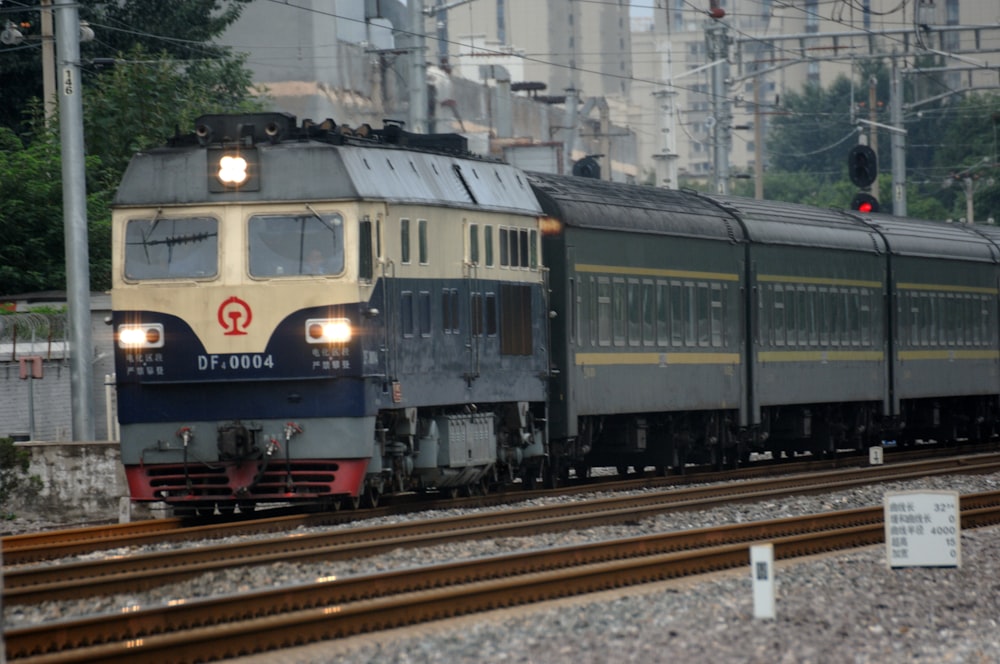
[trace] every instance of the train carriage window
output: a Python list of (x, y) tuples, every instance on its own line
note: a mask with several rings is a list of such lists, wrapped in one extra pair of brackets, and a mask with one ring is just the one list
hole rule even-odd
[(670, 304), (671, 318), (670, 322), (671, 334), (671, 344), (674, 346), (681, 346), (684, 342), (684, 312), (683, 285), (677, 282), (671, 282), (670, 287)]
[(530, 266), (529, 250), (529, 236), (528, 229), (520, 229), (518, 233), (519, 242), (518, 253), (520, 261), (519, 262), (520, 267), (527, 268)]
[(629, 280), (627, 284), (627, 302), (626, 306), (628, 334), (628, 343), (632, 346), (638, 346), (641, 342), (641, 324), (642, 320), (640, 283), (635, 280)]
[(431, 300), (429, 291), (420, 291), (418, 299), (420, 333), (422, 337), (429, 337), (431, 333)]
[(487, 267), (494, 267), (494, 239), (493, 226), (487, 224), (484, 228), (484, 243), (485, 263)]
[(413, 293), (410, 291), (403, 291), (401, 294), (400, 313), (400, 326), (403, 336), (409, 338), (414, 336), (413, 299)]
[(460, 332), (459, 328), (458, 289), (443, 289), (441, 301), (442, 307), (442, 329), (445, 334), (457, 334)]
[(529, 244), (530, 250), (529, 267), (535, 270), (538, 266), (538, 230), (531, 230), (529, 236)]
[(612, 292), (610, 280), (605, 277), (598, 277), (597, 301), (598, 313), (598, 342), (600, 346), (610, 346), (612, 334)]
[(626, 327), (627, 315), (625, 285), (624, 279), (614, 279), (612, 289), (613, 325), (613, 340), (615, 346), (624, 346), (626, 338)]
[(205, 217), (166, 219), (157, 218), (129, 220), (125, 230), (125, 251), (124, 272), (127, 279), (147, 279), (204, 278), (217, 276), (218, 270), (218, 219)]
[(941, 345), (946, 345), (953, 341), (951, 325), (951, 307), (946, 294), (928, 293), (925, 297), (925, 302), (927, 306), (928, 328), (928, 344), (932, 346)]
[(500, 266), (504, 267), (509, 265), (509, 250), (508, 229), (501, 227), (499, 230), (499, 246), (500, 258), (499, 256)]
[(382, 247), (382, 219), (380, 215), (376, 217), (375, 238), (376, 258), (380, 260), (383, 256)]
[(846, 311), (845, 319), (847, 335), (845, 339), (845, 344), (849, 344), (855, 346), (859, 345), (861, 336), (860, 331), (860, 301), (857, 290), (853, 288), (844, 291), (844, 295)]
[(684, 341), (686, 346), (692, 347), (696, 345), (698, 332), (698, 321), (697, 300), (695, 291), (696, 287), (694, 283), (690, 282), (685, 282), (683, 295), (684, 299), (684, 315), (686, 316), (684, 328)]
[(817, 293), (817, 307), (819, 335), (819, 342), (821, 347), (830, 347), (830, 330), (831, 322), (830, 299), (829, 289), (820, 286)]
[(772, 287), (768, 284), (759, 284), (758, 289), (759, 294), (757, 305), (757, 332), (759, 343), (765, 346), (773, 346), (773, 329), (771, 324), (772, 300)]
[(468, 240), (469, 241), (467, 259), (473, 265), (478, 265), (480, 260), (479, 253), (479, 229), (478, 224), (470, 224)]
[(861, 336), (860, 342), (863, 347), (871, 347), (873, 338), (872, 330), (871, 299), (871, 291), (868, 289), (862, 289), (860, 296), (860, 308), (859, 313), (860, 319), (859, 323)]
[(418, 221), (418, 240), (419, 262), (422, 265), (427, 265), (429, 260), (428, 255), (428, 241), (427, 220), (422, 219)]
[(724, 309), (723, 288), (723, 284), (711, 284), (710, 320), (711, 344), (714, 347), (721, 347), (725, 345), (723, 340), (724, 330)]
[(568, 328), (569, 342), (574, 345), (578, 339), (579, 329), (579, 314), (580, 316), (579, 296), (577, 290), (577, 283), (575, 278), (569, 278), (568, 301), (568, 305), (570, 309), (567, 326)]
[(342, 216), (335, 213), (318, 213), (311, 210), (307, 213), (283, 215), (256, 215), (249, 218), (248, 229), (250, 275), (256, 277), (290, 276), (318, 274), (337, 275), (344, 271), (344, 224)]
[(917, 293), (908, 293), (908, 300), (910, 327), (910, 345), (915, 347), (920, 345), (920, 300)]
[(930, 333), (930, 328), (933, 323), (931, 316), (929, 301), (930, 299), (928, 293), (921, 293), (919, 296), (919, 303), (918, 308), (920, 319), (920, 345), (925, 346), (929, 345)]
[(794, 347), (797, 343), (797, 311), (796, 292), (794, 286), (785, 286), (784, 291), (785, 315), (785, 323), (786, 327), (785, 334), (786, 344)]
[(797, 334), (797, 343), (801, 346), (806, 346), (809, 342), (807, 302), (807, 294), (804, 286), (797, 286), (795, 297), (796, 299), (796, 310), (797, 322), (796, 326)]
[(371, 281), (373, 277), (372, 235), (372, 222), (367, 217), (359, 223), (359, 279), (366, 281)]
[(496, 294), (489, 291), (486, 295), (485, 305), (486, 333), (488, 337), (495, 337), (498, 331), (497, 312)]
[(656, 307), (657, 345), (662, 346), (668, 345), (670, 341), (669, 320), (669, 284), (665, 282), (656, 282), (656, 289), (657, 294), (656, 301)]
[(992, 346), (990, 335), (990, 298), (983, 295), (980, 299), (979, 319), (981, 344), (988, 347)]
[(482, 336), (483, 332), (483, 295), (479, 292), (472, 292), (470, 299), (470, 322), (471, 334), (476, 337)]
[(784, 346), (786, 341), (785, 322), (786, 318), (785, 313), (785, 295), (783, 287), (779, 285), (774, 285), (773, 290), (773, 319), (774, 341), (774, 346)]
[(532, 327), (532, 294), (530, 286), (510, 284), (503, 284), (500, 291), (501, 321), (502, 329), (500, 341), (501, 346), (500, 350), (501, 354), (510, 355), (531, 355), (533, 350)]
[(805, 295), (806, 325), (809, 345), (814, 347), (819, 344), (819, 331), (817, 323), (817, 292), (815, 287), (808, 287)]
[(700, 283), (696, 285), (697, 308), (697, 323), (698, 345), (704, 347), (710, 346), (711, 337), (711, 314), (710, 291), (708, 283)]
[(401, 262), (404, 264), (409, 264), (411, 260), (410, 257), (410, 219), (400, 219), (400, 231), (401, 253)]
[(643, 344), (647, 346), (651, 346), (655, 344), (657, 340), (656, 335), (656, 315), (655, 284), (651, 281), (643, 281), (642, 286), (642, 334)]
[(964, 295), (960, 294), (953, 295), (955, 328), (954, 345), (963, 346), (966, 341), (965, 308)]

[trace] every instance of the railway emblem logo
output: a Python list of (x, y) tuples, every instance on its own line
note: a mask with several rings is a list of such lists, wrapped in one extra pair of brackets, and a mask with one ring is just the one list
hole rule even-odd
[(250, 306), (243, 300), (235, 296), (231, 296), (220, 305), (217, 314), (219, 323), (225, 330), (224, 334), (228, 336), (235, 336), (247, 334), (245, 330), (252, 321), (252, 312)]

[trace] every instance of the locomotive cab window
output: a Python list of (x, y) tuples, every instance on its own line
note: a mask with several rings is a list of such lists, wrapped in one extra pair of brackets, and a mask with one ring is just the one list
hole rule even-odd
[(218, 219), (205, 217), (165, 219), (157, 217), (150, 219), (129, 220), (125, 230), (125, 258), (124, 262), (125, 278), (134, 280), (149, 279), (205, 278), (214, 277), (218, 272)]
[(343, 219), (338, 213), (307, 213), (292, 215), (258, 215), (250, 218), (248, 228), (250, 275), (256, 277), (272, 277), (310, 275), (336, 275), (342, 273), (344, 268), (344, 240)]

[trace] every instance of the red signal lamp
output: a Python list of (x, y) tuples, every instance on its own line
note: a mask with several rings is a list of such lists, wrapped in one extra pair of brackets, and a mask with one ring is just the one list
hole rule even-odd
[(853, 197), (851, 204), (851, 209), (863, 213), (877, 213), (879, 210), (879, 201), (873, 196), (866, 193), (858, 193)]

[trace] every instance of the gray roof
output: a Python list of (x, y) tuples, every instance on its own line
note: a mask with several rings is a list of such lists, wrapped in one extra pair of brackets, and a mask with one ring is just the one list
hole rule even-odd
[(743, 240), (743, 231), (733, 217), (708, 200), (691, 193), (645, 186), (616, 184), (589, 178), (538, 173), (529, 173), (528, 177), (539, 198), (543, 212), (570, 227), (627, 231), (643, 233), (714, 239), (736, 242)]
[(892, 255), (919, 257), (952, 259), (996, 263), (1000, 258), (1000, 249), (992, 242), (970, 228), (962, 224), (950, 224), (878, 214), (879, 215), (856, 215), (884, 236)]
[(260, 189), (256, 191), (242, 190), (210, 192), (209, 151), (199, 147), (161, 148), (137, 154), (131, 161), (116, 195), (115, 206), (175, 205), (220, 202), (354, 200), (359, 198), (397, 203), (412, 203), (538, 214), (539, 207), (522, 173), (513, 167), (502, 163), (382, 145), (333, 145), (324, 142), (305, 140), (275, 144), (258, 143)]

